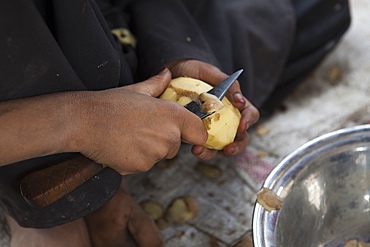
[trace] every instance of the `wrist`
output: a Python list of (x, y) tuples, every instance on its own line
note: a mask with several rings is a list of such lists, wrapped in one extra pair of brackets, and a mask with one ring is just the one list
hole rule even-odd
[(63, 108), (60, 112), (60, 116), (58, 117), (59, 121), (64, 123), (63, 132), (61, 136), (63, 136), (63, 143), (61, 146), (61, 152), (81, 152), (86, 143), (88, 130), (89, 126), (88, 115), (89, 109), (88, 105), (91, 105), (90, 101), (89, 92), (71, 92), (64, 95), (65, 99), (63, 101)]

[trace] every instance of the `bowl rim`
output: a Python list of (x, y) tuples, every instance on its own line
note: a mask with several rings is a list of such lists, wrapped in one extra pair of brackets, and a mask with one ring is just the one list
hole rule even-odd
[[(288, 177), (291, 177), (303, 168), (304, 164), (309, 160), (313, 159), (318, 153), (321, 153), (329, 149), (334, 142), (337, 144), (343, 145), (364, 139), (366, 136), (364, 133), (368, 134), (366, 141), (370, 142), (370, 124), (365, 124), (341, 129), (333, 131), (315, 138), (307, 142), (296, 149), (281, 160), (269, 174), (260, 188), (267, 188), (275, 192), (278, 195), (282, 197), (283, 189), (285, 189), (284, 193), (291, 188), (293, 184), (288, 182)], [(256, 201), (254, 207), (252, 218), (253, 242), (255, 247), (274, 247), (275, 231), (276, 224), (279, 214), (279, 210), (269, 212), (266, 210)], [(286, 193), (283, 197), (287, 195)]]

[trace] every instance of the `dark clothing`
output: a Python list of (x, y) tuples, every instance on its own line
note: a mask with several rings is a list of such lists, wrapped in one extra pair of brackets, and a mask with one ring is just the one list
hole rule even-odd
[[(245, 71), (239, 79), (244, 95), (261, 110), (275, 108), (288, 92), (307, 76), (333, 48), (348, 27), (350, 20), (348, 2), (344, 0), (307, 1), (289, 0), (274, 1), (262, 0), (124, 0), (119, 1), (97, 0), (97, 4), (92, 0), (53, 0), (47, 1), (37, 0), (33, 3), (28, 0), (7, 0), (0, 9), (0, 101), (71, 90), (98, 90), (130, 84), (147, 78), (155, 74), (168, 63), (180, 59), (198, 59), (220, 67), (225, 73), (230, 73), (242, 67)], [(21, 225), (31, 227), (47, 227), (64, 223), (85, 215), (104, 204), (115, 192), (107, 193), (106, 198), (95, 200), (89, 191), (77, 191), (75, 195), (85, 195), (78, 203), (65, 198), (63, 202), (67, 209), (63, 211), (61, 206), (51, 205), (44, 209), (34, 209), (24, 201), (19, 193), (19, 183), (23, 176), (30, 172), (69, 158), (75, 154), (61, 154), (21, 162), (0, 168), (0, 202), (6, 209)], [(120, 27), (129, 28), (137, 38), (137, 48), (121, 44), (117, 38), (111, 34), (110, 29)], [(104, 169), (101, 184), (109, 183), (109, 176), (118, 176), (114, 172)], [(112, 191), (119, 187), (119, 179), (115, 179), (116, 185), (109, 184)]]

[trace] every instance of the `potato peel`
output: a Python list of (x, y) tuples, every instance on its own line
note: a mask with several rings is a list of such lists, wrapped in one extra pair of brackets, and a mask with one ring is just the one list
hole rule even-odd
[(370, 247), (370, 243), (366, 243), (361, 241), (355, 240), (348, 240), (345, 245), (344, 247)]
[(222, 102), (214, 95), (204, 92), (199, 95), (199, 99), (201, 102), (201, 110), (204, 112), (208, 113), (212, 113), (218, 110), (221, 110), (224, 106)]
[(218, 167), (204, 164), (205, 163), (200, 162), (199, 161), (195, 167), (195, 170), (204, 176), (210, 178), (217, 178), (221, 176), (222, 175), (222, 171)]
[(153, 201), (145, 201), (141, 203), (140, 204), (141, 208), (143, 209), (146, 214), (154, 220), (157, 220), (162, 217), (162, 216), (164, 212), (163, 208), (160, 204)]
[(182, 224), (194, 218), (198, 215), (199, 209), (198, 201), (194, 197), (190, 196), (183, 196), (185, 197), (178, 198), (176, 199), (172, 202), (167, 210), (166, 215), (166, 219), (170, 222), (172, 222), (176, 224)]
[(283, 199), (276, 194), (276, 193), (271, 190), (267, 188), (263, 188), (258, 192), (257, 193), (257, 199), (258, 203), (268, 211), (277, 210), (281, 209), (283, 205)]

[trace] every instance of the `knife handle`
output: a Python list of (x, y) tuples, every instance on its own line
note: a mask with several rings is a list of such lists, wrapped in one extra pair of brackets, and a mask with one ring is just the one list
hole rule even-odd
[(20, 191), (25, 200), (34, 207), (43, 208), (51, 204), (69, 193), (97, 174), (97, 173), (103, 169), (103, 166), (81, 155), (58, 164), (33, 172), (25, 176), (20, 183)]

